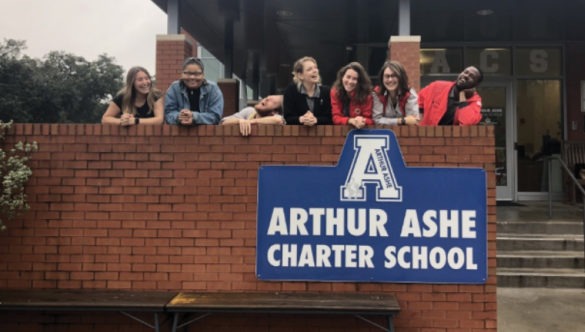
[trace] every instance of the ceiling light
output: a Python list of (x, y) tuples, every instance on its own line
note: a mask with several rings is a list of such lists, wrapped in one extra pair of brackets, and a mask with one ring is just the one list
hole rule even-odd
[(294, 15), (295, 14), (291, 11), (284, 9), (280, 9), (282, 10), (277, 10), (276, 13), (277, 16), (282, 18), (286, 17), (290, 17)]
[(476, 14), (480, 16), (488, 16), (494, 14), (494, 10), (490, 9), (481, 9), (477, 11), (476, 10)]

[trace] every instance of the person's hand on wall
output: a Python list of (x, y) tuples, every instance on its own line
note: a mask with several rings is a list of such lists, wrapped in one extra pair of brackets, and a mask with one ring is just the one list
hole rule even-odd
[(408, 116), (404, 117), (404, 121), (406, 125), (417, 125), (421, 118), (410, 115), (406, 115)]
[(252, 121), (250, 120), (244, 119), (240, 119), (239, 122), (239, 126), (241, 135), (244, 136), (249, 136), (251, 132), (251, 127)]
[(366, 126), (366, 120), (364, 117), (360, 116), (356, 116), (355, 118), (351, 118), (348, 120), (348, 124), (349, 124), (356, 128), (356, 129), (360, 129)]
[(180, 112), (179, 116), (179, 120), (182, 125), (189, 125), (193, 124), (193, 114), (191, 110), (186, 109), (182, 109)]
[(120, 125), (125, 127), (129, 126), (133, 126), (135, 123), (135, 119), (133, 114), (131, 114), (125, 113), (121, 115), (120, 120)]
[(304, 125), (308, 126), (312, 126), (316, 124), (317, 122), (317, 118), (315, 117), (311, 111), (307, 111), (304, 115), (299, 118), (299, 122)]

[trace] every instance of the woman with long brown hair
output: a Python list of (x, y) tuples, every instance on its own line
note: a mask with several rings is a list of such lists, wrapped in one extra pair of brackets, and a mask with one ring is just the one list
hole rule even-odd
[(357, 62), (351, 62), (339, 70), (337, 74), (337, 78), (331, 90), (332, 118), (334, 124), (343, 125), (350, 125), (360, 130), (367, 125), (373, 125), (372, 115), (373, 99), (371, 82), (367, 73), (363, 66)]
[(383, 65), (379, 73), (379, 77), (380, 85), (375, 88), (377, 98), (374, 99), (373, 118), (376, 124), (383, 125), (414, 125), (418, 123), (419, 119), (419, 114), (418, 97), (415, 91), (409, 85), (409, 78), (403, 65), (396, 61), (386, 61)]
[(111, 124), (125, 126), (131, 126), (141, 124), (157, 125), (163, 123), (164, 115), (164, 110), (163, 101), (161, 97), (161, 92), (153, 87), (151, 77), (147, 70), (139, 66), (131, 68), (128, 72), (126, 78), (125, 85), (112, 100), (109, 105), (102, 118), (102, 124)]

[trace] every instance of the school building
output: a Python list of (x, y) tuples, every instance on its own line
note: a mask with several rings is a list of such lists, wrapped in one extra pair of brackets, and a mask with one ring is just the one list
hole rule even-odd
[[(483, 96), (484, 125), (464, 127), (406, 127), (362, 132), (356, 140), (345, 140), (357, 133), (346, 126), (254, 126), (251, 137), (242, 137), (236, 126), (137, 126), (130, 128), (92, 124), (15, 124), (5, 144), (36, 140), (40, 147), (29, 162), (34, 172), (25, 190), (32, 208), (0, 232), (0, 331), (342, 331), (494, 331), (498, 329), (496, 257), (496, 200), (545, 199), (548, 188), (542, 155), (559, 154), (559, 141), (584, 141), (583, 99), (585, 84), (583, 0), (532, 1), (408, 0), (151, 0), (168, 14), (168, 34), (156, 37), (157, 87), (164, 89), (179, 76), (184, 57), (197, 54), (205, 58), (207, 78), (218, 79), (225, 98), (225, 114), (236, 111), (244, 101), (280, 91), (290, 82), (292, 62), (306, 54), (317, 58), (324, 83), (331, 84), (338, 68), (352, 60), (360, 61), (374, 78), (387, 57), (403, 62), (416, 89), (435, 79), (453, 79), (469, 63), (479, 66), (486, 76), (479, 93)], [(296, 267), (312, 260), (308, 253), (295, 261), (287, 242), (267, 243), (278, 236), (311, 241), (321, 230), (314, 226), (310, 235), (283, 236), (279, 203), (302, 198), (304, 192), (312, 205), (285, 207), (295, 233), (303, 231), (303, 213), (318, 222), (319, 217), (340, 209), (370, 222), (373, 253), (368, 238), (328, 236), (327, 241), (347, 240), (345, 270), (330, 269), (320, 261), (319, 278)], [(384, 165), (383, 178), (397, 185), (384, 202), (342, 201), (362, 197), (354, 181), (332, 181), (328, 176), (349, 170), (351, 157), (341, 158), (348, 151), (354, 152), (372, 134), (376, 147), (365, 160)], [(268, 169), (277, 165), (304, 176), (279, 181)], [(259, 261), (265, 257), (286, 271), (277, 278), (262, 274), (273, 270)], [(444, 177), (445, 172), (474, 173), (474, 185), (464, 179), (454, 186), (453, 174)], [(560, 171), (555, 164), (553, 190), (560, 199), (563, 191)], [(314, 243), (318, 258), (339, 243)], [(182, 293), (203, 293), (203, 303), (186, 300)], [(378, 246), (387, 248), (385, 264), (378, 264)], [(270, 214), (271, 232), (257, 231)], [(370, 279), (369, 265), (387, 268)], [(275, 200), (267, 215), (260, 201)], [(377, 197), (375, 185), (368, 184), (368, 198)], [(370, 177), (370, 164), (362, 163), (361, 174)], [(384, 161), (390, 161), (397, 175), (394, 180)], [(346, 198), (340, 188), (344, 184), (353, 191)], [(305, 172), (312, 171), (315, 166), (314, 187)], [(268, 293), (270, 304), (257, 297)], [(287, 267), (279, 254), (287, 251)], [(459, 200), (475, 204), (468, 209)]]
[[(324, 84), (332, 85), (337, 70), (350, 61), (360, 61), (374, 78), (387, 57), (401, 61), (407, 68), (413, 87), (419, 89), (435, 79), (453, 80), (465, 66), (478, 65), (486, 76), (479, 90), (483, 100), (484, 123), (495, 125), (497, 190), (497, 200), (520, 200), (545, 199), (548, 192), (547, 167), (542, 155), (559, 154), (562, 141), (585, 140), (585, 65), (582, 60), (585, 54), (585, 23), (581, 18), (585, 5), (584, 0), (500, 0), (488, 1), (451, 0), (439, 1), (398, 0), (331, 0), (317, 1), (255, 0), (240, 1), (234, 0), (200, 1), (195, 0), (151, 0), (168, 14), (168, 35), (158, 37), (157, 52), (157, 78), (161, 87), (176, 79), (181, 58), (197, 52), (197, 39), (205, 48), (201, 56), (213, 55), (223, 64), (220, 74), (206, 73), (212, 77), (239, 78), (248, 89), (241, 89), (240, 99), (252, 99), (282, 90), (291, 81), (291, 67), (296, 59), (308, 55), (317, 59)], [(558, 163), (552, 162), (552, 190), (558, 200), (563, 197), (562, 172)], [(226, 111), (230, 113), (235, 104), (226, 104)], [(180, 36), (181, 31), (195, 39)]]

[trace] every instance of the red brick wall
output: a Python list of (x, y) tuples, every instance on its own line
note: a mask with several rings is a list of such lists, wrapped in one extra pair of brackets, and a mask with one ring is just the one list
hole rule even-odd
[(399, 61), (404, 66), (409, 78), (411, 87), (418, 91), (420, 90), (420, 36), (392, 36), (389, 41), (388, 45), (389, 53), (389, 59)]
[(223, 117), (229, 116), (234, 114), (238, 112), (239, 108), (239, 91), (240, 87), (238, 79), (220, 79), (217, 83), (222, 92), (224, 101), (223, 113)]
[[(493, 127), (396, 127), (395, 132), (408, 166), (482, 166), (488, 171), (488, 253), (489, 277), (486, 285), (362, 283), (265, 282), (255, 279), (255, 237), (258, 167), (265, 164), (294, 164), (333, 165), (337, 162), (348, 128), (340, 126), (321, 126), (316, 128), (255, 126), (252, 137), (242, 138), (236, 126), (205, 126), (182, 128), (173, 126), (124, 128), (96, 125), (16, 124), (9, 140), (36, 140), (40, 147), (31, 161), (34, 173), (27, 190), (32, 208), (22, 219), (8, 222), (8, 229), (0, 234), (0, 288), (43, 288), (223, 291), (260, 291), (387, 292), (397, 295), (402, 310), (395, 320), (398, 331), (483, 331), (496, 329), (496, 226)], [(378, 331), (354, 317), (302, 316), (248, 315), (213, 316), (197, 322), (197, 331), (225, 331), (235, 327), (242, 331)], [(127, 318), (113, 313), (92, 315), (75, 313), (22, 314), (0, 313), (0, 331), (10, 331), (132, 331), (148, 330)]]
[(196, 54), (197, 45), (187, 36), (181, 34), (177, 35), (158, 35), (156, 43), (156, 84), (157, 88), (164, 92), (167, 90), (171, 83), (181, 77), (182, 65), (185, 59)]

